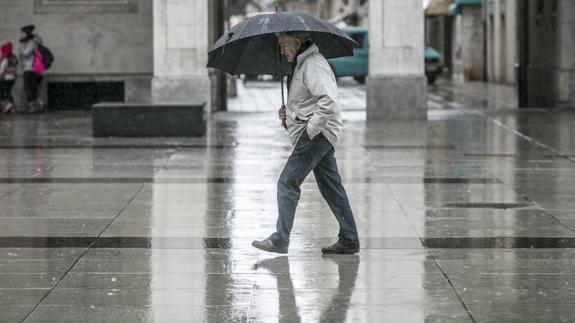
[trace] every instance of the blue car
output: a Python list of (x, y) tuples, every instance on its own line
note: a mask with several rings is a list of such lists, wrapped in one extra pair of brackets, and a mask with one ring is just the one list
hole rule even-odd
[[(354, 56), (342, 57), (328, 60), (329, 63), (336, 77), (342, 77), (351, 76), (358, 82), (363, 84), (368, 73), (368, 32), (367, 28), (357, 27), (348, 27), (341, 29), (359, 44), (358, 48), (354, 48)], [(425, 72), (429, 84), (433, 84), (437, 78), (442, 72), (441, 58), (440, 54), (431, 47), (425, 48)]]

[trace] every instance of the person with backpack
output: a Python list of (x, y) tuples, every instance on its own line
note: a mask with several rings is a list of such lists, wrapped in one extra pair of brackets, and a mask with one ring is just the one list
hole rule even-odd
[(28, 25), (21, 28), (20, 47), (20, 57), (21, 59), (24, 77), (24, 86), (28, 103), (28, 112), (42, 112), (44, 109), (44, 105), (39, 99), (39, 90), (43, 77), (44, 68), (42, 64), (42, 57), (40, 49), (43, 43), (42, 39), (34, 33), (35, 25)]
[(5, 114), (13, 113), (14, 107), (14, 102), (12, 94), (12, 90), (16, 79), (16, 70), (19, 62), (17, 57), (13, 53), (13, 46), (11, 42), (9, 42), (2, 45), (0, 55), (0, 103)]

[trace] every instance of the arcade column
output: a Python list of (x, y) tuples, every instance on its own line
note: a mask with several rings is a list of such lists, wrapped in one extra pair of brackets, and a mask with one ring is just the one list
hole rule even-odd
[(424, 12), (421, 0), (370, 0), (369, 7), (369, 75), (367, 79), (367, 120), (373, 120), (394, 118), (413, 119), (425, 119), (427, 114), (426, 93), (426, 78), (424, 72)]

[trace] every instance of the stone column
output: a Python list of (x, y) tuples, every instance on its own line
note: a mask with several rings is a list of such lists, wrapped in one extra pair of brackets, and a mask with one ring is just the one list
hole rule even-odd
[(210, 111), (211, 85), (206, 66), (208, 57), (209, 39), (209, 0), (154, 0), (154, 77), (152, 81), (152, 101), (157, 102), (184, 102), (197, 103), (206, 102)]
[(557, 70), (557, 81), (558, 89), (557, 88), (558, 99), (557, 106), (562, 107), (575, 108), (575, 45), (573, 41), (573, 36), (575, 32), (575, 1), (569, 0), (559, 0), (557, 11), (558, 16), (558, 34), (559, 60)]
[(427, 109), (426, 98), (426, 78), (424, 74), (424, 12), (421, 0), (371, 0), (369, 4), (369, 75), (367, 81), (367, 119), (403, 118), (418, 119), (426, 118)]
[(505, 18), (506, 19), (505, 42), (507, 45), (506, 49), (506, 53), (505, 80), (506, 83), (512, 85), (516, 84), (517, 80), (516, 79), (517, 73), (515, 65), (518, 61), (517, 52), (518, 51), (517, 47), (518, 43), (517, 38), (517, 0), (508, 0), (506, 9)]
[[(494, 29), (493, 38), (491, 38), (492, 50), (491, 54), (493, 73), (493, 78), (491, 81), (498, 83), (502, 82), (502, 76), (503, 72), (501, 66), (501, 55), (502, 47), (501, 36), (505, 31), (502, 30), (501, 19), (501, 14), (500, 1), (494, 1), (493, 4), (493, 24), (492, 28)], [(489, 35), (484, 35), (487, 37)], [(487, 18), (491, 21), (491, 19)]]

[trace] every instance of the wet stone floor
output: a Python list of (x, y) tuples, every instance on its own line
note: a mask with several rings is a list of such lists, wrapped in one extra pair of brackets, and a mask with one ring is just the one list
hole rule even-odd
[[(286, 136), (276, 119), (277, 87), (251, 84), (240, 88), (241, 98), (229, 100), (231, 112), (214, 114), (206, 138), (93, 139), (89, 112), (56, 112), (0, 118), (0, 322), (376, 322), (575, 322), (575, 194), (575, 110), (517, 110), (513, 89), (480, 84), (457, 85), (445, 83), (429, 88), (429, 121), (365, 122), (365, 89), (342, 81), (341, 90), (346, 129), (336, 153), (340, 169), (358, 224), (362, 247), (359, 255), (322, 257), (320, 247), (334, 241), (338, 228), (311, 175), (304, 183), (289, 252), (285, 257), (256, 251), (249, 243), (273, 232), (276, 218), (276, 181), (290, 152)], [(249, 100), (249, 96), (269, 99), (265, 101)]]

